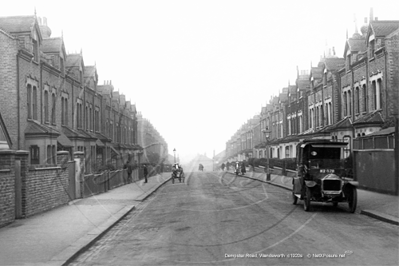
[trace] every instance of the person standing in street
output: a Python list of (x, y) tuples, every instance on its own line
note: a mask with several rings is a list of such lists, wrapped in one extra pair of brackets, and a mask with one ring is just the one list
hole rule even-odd
[(246, 172), (246, 161), (244, 161), (246, 160), (242, 161), (241, 166), (241, 172), (243, 176)]

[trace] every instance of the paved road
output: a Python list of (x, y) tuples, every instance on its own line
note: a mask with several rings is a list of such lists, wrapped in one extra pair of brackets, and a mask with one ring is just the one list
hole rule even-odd
[(291, 195), (289, 191), (257, 181), (226, 174), (206, 172), (198, 172), (188, 175), (187, 184), (169, 182), (107, 233), (104, 237), (76, 259), (71, 265), (398, 265), (398, 226), (391, 225), (357, 214), (350, 214), (342, 207), (337, 208), (327, 205), (313, 205), (313, 212), (303, 212), (302, 203), (296, 206), (291, 204)]

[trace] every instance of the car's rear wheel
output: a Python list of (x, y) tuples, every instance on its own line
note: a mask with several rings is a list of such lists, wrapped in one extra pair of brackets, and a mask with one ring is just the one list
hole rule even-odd
[(347, 194), (348, 202), (349, 211), (350, 213), (354, 213), (356, 211), (357, 203), (357, 191), (356, 187), (351, 186), (348, 190)]
[(297, 196), (296, 198), (294, 191), (295, 193), (295, 185), (294, 183), (292, 191), (292, 195), (293, 205), (296, 205), (298, 200)]
[(298, 198), (295, 196), (294, 192), (292, 192), (292, 195), (293, 205), (296, 205), (297, 203)]
[(311, 199), (312, 195), (311, 191), (309, 187), (306, 187), (306, 194), (304, 200), (304, 210), (308, 212), (309, 211), (311, 210)]

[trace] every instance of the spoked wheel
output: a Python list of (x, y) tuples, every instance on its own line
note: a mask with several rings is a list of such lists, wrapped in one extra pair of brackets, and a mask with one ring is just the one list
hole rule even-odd
[(304, 199), (304, 210), (307, 212), (311, 210), (311, 204), (310, 206), (311, 199), (311, 195), (312, 197), (311, 191), (309, 187), (306, 187), (306, 195)]
[(356, 187), (350, 187), (348, 193), (347, 198), (348, 196), (348, 203), (349, 211), (350, 213), (354, 213), (356, 211), (357, 203), (357, 191)]

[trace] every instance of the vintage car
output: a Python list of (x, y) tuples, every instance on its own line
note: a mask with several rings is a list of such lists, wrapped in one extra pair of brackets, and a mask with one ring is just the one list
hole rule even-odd
[(344, 168), (343, 159), (343, 149), (348, 144), (344, 142), (335, 142), (328, 140), (304, 140), (298, 144), (296, 148), (297, 162), (297, 175), (293, 179), (293, 205), (297, 204), (298, 199), (303, 200), (305, 211), (311, 211), (311, 202), (318, 202), (331, 203), (336, 207), (340, 201), (348, 203), (349, 211), (354, 214), (357, 204), (357, 182), (347, 176), (348, 170)]

